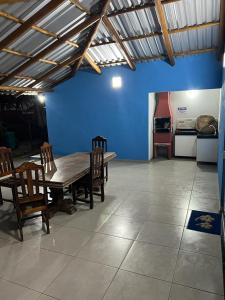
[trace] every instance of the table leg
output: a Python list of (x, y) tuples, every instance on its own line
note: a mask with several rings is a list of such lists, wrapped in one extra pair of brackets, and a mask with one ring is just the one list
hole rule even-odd
[(0, 188), (0, 205), (3, 205), (3, 200), (2, 196), (1, 187)]
[(51, 204), (49, 206), (49, 212), (51, 217), (58, 211), (66, 212), (67, 214), (71, 214), (75, 213), (77, 209), (73, 203), (73, 200), (69, 198), (65, 199), (64, 200), (64, 196), (63, 189), (55, 189), (51, 188), (51, 194), (50, 192), (51, 197), (53, 200)]

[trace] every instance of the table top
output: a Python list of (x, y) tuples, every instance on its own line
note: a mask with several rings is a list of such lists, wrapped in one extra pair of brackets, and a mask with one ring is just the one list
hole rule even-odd
[[(76, 153), (58, 158), (49, 164), (45, 165), (45, 174), (46, 186), (54, 188), (63, 188), (71, 184), (79, 179), (85, 175), (89, 172), (90, 164), (90, 158), (89, 153), (83, 153)], [(104, 162), (106, 163), (110, 161), (116, 157), (116, 152), (105, 152), (104, 155)]]

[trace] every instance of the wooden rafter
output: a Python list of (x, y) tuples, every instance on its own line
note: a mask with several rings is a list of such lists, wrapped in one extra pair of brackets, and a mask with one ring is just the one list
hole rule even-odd
[(100, 15), (100, 17), (98, 21), (95, 25), (94, 27), (89, 34), (88, 37), (86, 44), (84, 48), (83, 53), (81, 57), (73, 67), (71, 72), (71, 76), (75, 76), (74, 75), (78, 70), (82, 62), (86, 55), (89, 48), (90, 47), (93, 40), (95, 36), (100, 25), (101, 21), (103, 17), (106, 13), (108, 8), (108, 6), (111, 0), (104, 0), (102, 4), (102, 9)]
[[(114, 17), (120, 15), (145, 9), (155, 7), (155, 3), (152, 1), (147, 2), (147, 3), (134, 6), (133, 6), (126, 8), (120, 9), (112, 12), (107, 15), (107, 17)], [(174, 3), (182, 0), (162, 0), (162, 4), (165, 5), (165, 4)]]
[(60, 0), (52, 0), (42, 8), (36, 12), (36, 13), (27, 20), (19, 27), (0, 42), (0, 50), (6, 47), (13, 42), (19, 37), (23, 34), (28, 30), (30, 29), (32, 25), (33, 25), (40, 20), (45, 16), (58, 7), (64, 1)]
[(69, 1), (73, 4), (79, 9), (83, 12), (84, 12), (89, 15), (91, 14), (90, 10), (83, 5), (83, 4), (78, 1), (80, 0), (71, 0)]
[(19, 74), (27, 68), (38, 61), (38, 60), (42, 59), (47, 55), (56, 49), (67, 40), (72, 37), (86, 29), (98, 22), (100, 18), (99, 16), (91, 16), (83, 22), (76, 27), (71, 30), (53, 43), (47, 48), (38, 53), (37, 55), (33, 57), (28, 61), (23, 64), (18, 68), (12, 72), (10, 74), (6, 79), (2, 80), (0, 80), (0, 84), (2, 84), (14, 76)]
[(37, 84), (43, 81), (49, 80), (48, 79), (49, 77), (56, 72), (66, 65), (69, 65), (73, 63), (78, 60), (81, 56), (81, 54), (77, 53), (79, 54), (74, 55), (73, 57), (68, 59), (62, 63), (50, 70), (46, 73), (45, 73), (38, 78), (31, 86), (32, 87), (36, 86)]
[(119, 47), (120, 51), (121, 51), (123, 56), (132, 70), (135, 70), (136, 68), (134, 63), (128, 52), (128, 51), (122, 41), (119, 35), (107, 17), (103, 17), (103, 22), (109, 32), (115, 40), (117, 44)]
[[(48, 36), (52, 37), (56, 39), (60, 39), (60, 36), (41, 27), (34, 25), (32, 25), (31, 28), (32, 29), (38, 32)], [(0, 17), (3, 17), (8, 19), (18, 24), (23, 24), (26, 22), (22, 19), (20, 19), (13, 15), (5, 12), (4, 11), (0, 11)], [(2, 51), (9, 53), (14, 55), (27, 57), (31, 58), (32, 57), (28, 54), (22, 53), (23, 52), (13, 50), (9, 48), (3, 48)], [(94, 70), (98, 70), (98, 66), (95, 63), (90, 56), (89, 57), (85, 57), (86, 59), (90, 64), (93, 68)], [(79, 45), (69, 39), (65, 41), (65, 44), (69, 45), (74, 48), (79, 48)], [(47, 64), (51, 64), (58, 65), (58, 63), (52, 60), (40, 59), (40, 61)]]
[[(201, 24), (191, 26), (187, 26), (180, 28), (169, 30), (168, 29), (169, 34), (173, 34), (183, 32), (194, 30), (202, 29), (211, 27), (216, 26), (217, 26), (221, 23), (219, 21), (215, 21), (213, 22), (209, 22)], [(122, 39), (121, 38), (122, 42), (126, 42), (144, 39), (147, 38), (158, 36), (162, 36), (162, 32), (151, 32), (151, 33), (139, 35), (132, 36), (125, 38)], [(112, 41), (102, 42), (96, 43), (91, 45), (91, 47), (95, 47), (100, 46), (113, 44), (117, 43), (115, 41), (111, 40)]]
[[(217, 48), (205, 48), (207, 49), (194, 50), (182, 52), (175, 52), (174, 55), (175, 57), (179, 57), (191, 55), (195, 55), (204, 53), (215, 52), (217, 51)], [(136, 59), (135, 58), (135, 62), (140, 62), (156, 60), (162, 60), (167, 58), (163, 55), (158, 55), (156, 56), (150, 56), (140, 57)], [(117, 61), (112, 61), (105, 63), (100, 64), (100, 67), (114, 66), (115, 65), (125, 64), (127, 63), (126, 60), (121, 60)]]
[(85, 56), (84, 57), (86, 60), (98, 74), (101, 74), (101, 70), (99, 66), (94, 62), (90, 55), (86, 52)]
[(218, 58), (221, 60), (223, 56), (224, 51), (225, 39), (225, 1), (223, 0), (221, 0), (220, 3), (220, 21), (219, 38), (218, 56)]
[(53, 90), (51, 89), (37, 89), (26, 87), (9, 86), (6, 86), (0, 85), (0, 91), (13, 91), (28, 92), (32, 91), (33, 92), (48, 92)]
[(156, 10), (158, 14), (159, 21), (161, 28), (165, 46), (166, 51), (171, 65), (174, 65), (175, 63), (174, 57), (172, 44), (170, 39), (168, 30), (166, 18), (161, 0), (155, 0), (155, 4)]

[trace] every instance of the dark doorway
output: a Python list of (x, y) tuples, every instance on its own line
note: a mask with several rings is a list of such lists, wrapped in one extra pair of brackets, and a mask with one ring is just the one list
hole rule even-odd
[(17, 98), (13, 96), (9, 95), (0, 95), (0, 146), (5, 146), (11, 148), (13, 152), (14, 156), (32, 155), (38, 153), (40, 146), (44, 141), (48, 141), (45, 104), (40, 102), (38, 99), (38, 96), (28, 95)]

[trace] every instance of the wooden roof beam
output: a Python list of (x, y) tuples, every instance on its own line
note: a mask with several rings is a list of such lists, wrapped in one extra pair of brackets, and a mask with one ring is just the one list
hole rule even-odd
[(103, 22), (109, 32), (112, 36), (121, 51), (123, 56), (132, 70), (134, 70), (136, 69), (135, 64), (130, 56), (130, 55), (127, 50), (119, 36), (119, 35), (107, 17), (103, 17)]
[[(196, 25), (188, 26), (187, 26), (180, 28), (169, 30), (168, 29), (169, 34), (173, 34), (183, 32), (194, 30), (202, 29), (211, 27), (216, 26), (217, 26), (221, 23), (218, 21), (213, 21), (215, 22), (210, 22)], [(140, 35), (133, 36), (121, 39), (123, 43), (124, 42), (127, 42), (132, 41), (139, 40), (143, 39), (162, 35), (162, 32), (151, 32), (151, 33)], [(96, 44), (92, 44), (91, 47), (95, 47), (100, 46), (113, 44), (117, 43), (114, 41), (110, 41), (106, 42), (100, 42)]]
[[(155, 3), (152, 1), (153, 2), (148, 1), (150, 2), (144, 4), (133, 6), (126, 8), (124, 8), (119, 10), (113, 11), (106, 16), (109, 17), (113, 17), (124, 14), (132, 12), (134, 12), (145, 9), (150, 8), (151, 8), (155, 7)], [(177, 2), (182, 0), (162, 0), (162, 3), (163, 5)]]
[(54, 42), (48, 47), (43, 50), (33, 57), (28, 61), (23, 64), (15, 70), (9, 74), (9, 75), (6, 79), (2, 80), (0, 80), (0, 84), (2, 84), (7, 80), (8, 80), (14, 76), (17, 75), (22, 72), (27, 68), (41, 59), (42, 59), (50, 53), (56, 49), (67, 40), (86, 29), (98, 22), (100, 18), (99, 16), (91, 16), (76, 27), (71, 30), (60, 38)]
[[(48, 36), (58, 39), (60, 38), (58, 35), (40, 27), (35, 25), (34, 24), (31, 28), (36, 31)], [(4, 17), (17, 23), (23, 24), (25, 21), (14, 16), (10, 14), (0, 11), (0, 16)], [(98, 73), (101, 72), (99, 67), (97, 65), (92, 59), (91, 57), (85, 54), (85, 58), (96, 72)], [(30, 58), (31, 56), (27, 54), (25, 56), (25, 54), (18, 51), (15, 51), (8, 48), (5, 48), (1, 50), (9, 53), (20, 56), (28, 57)], [(64, 43), (76, 48), (79, 48), (79, 45), (72, 41), (68, 40)], [(53, 64), (57, 65), (59, 63), (52, 61), (43, 59), (39, 61), (49, 64)]]
[[(194, 50), (182, 52), (175, 52), (174, 55), (176, 57), (186, 56), (191, 55), (195, 55), (204, 53), (215, 52), (219, 49), (215, 48), (205, 48), (207, 49)], [(151, 56), (141, 57), (137, 59), (134, 60), (137, 62), (141, 62), (153, 60), (162, 60), (166, 58), (164, 55), (158, 55), (156, 56)], [(125, 64), (127, 63), (126, 60), (121, 60), (119, 61), (112, 61), (105, 63), (100, 64), (99, 66), (102, 67), (112, 66), (121, 64)]]
[(165, 47), (169, 60), (169, 61), (172, 66), (176, 64), (175, 63), (174, 57), (172, 44), (169, 36), (169, 32), (168, 31), (166, 18), (163, 6), (161, 0), (155, 0), (155, 6), (158, 16), (159, 21), (162, 31)]
[(61, 4), (63, 3), (63, 0), (53, 0), (51, 1), (39, 10), (32, 16), (28, 19), (19, 27), (0, 42), (0, 50), (6, 47), (17, 39), (29, 29), (31, 29), (31, 26), (38, 22), (39, 21), (45, 16), (55, 9)]
[(94, 61), (88, 53), (86, 52), (84, 55), (84, 57), (86, 60), (98, 74), (101, 74), (101, 70), (100, 68)]
[(43, 81), (45, 81), (53, 74), (62, 68), (66, 65), (69, 65), (73, 63), (79, 59), (80, 59), (81, 55), (79, 52), (78, 54), (77, 54), (70, 58), (66, 60), (62, 63), (50, 70), (46, 73), (42, 75), (37, 79), (35, 83), (32, 84), (32, 87), (39, 83)]
[[(88, 36), (88, 39), (83, 51), (83, 53), (81, 57), (77, 62), (72, 68), (71, 75), (72, 78), (78, 70), (80, 66), (81, 65), (84, 58), (87, 57), (86, 55), (88, 50), (91, 45), (92, 42), (95, 36), (100, 25), (101, 21), (103, 17), (106, 13), (107, 12), (108, 6), (111, 0), (103, 0), (102, 3), (102, 9), (100, 15), (99, 15), (100, 17), (98, 21), (95, 25), (95, 26), (90, 32)], [(88, 58), (88, 59), (92, 57), (88, 56)]]
[(73, 4), (79, 9), (83, 12), (84, 12), (89, 15), (91, 14), (90, 10), (83, 5), (83, 4), (78, 1), (80, 0), (71, 0), (69, 1)]
[(224, 52), (225, 38), (225, 1), (223, 0), (221, 0), (220, 3), (220, 21), (219, 38), (218, 56), (219, 61), (220, 60), (222, 60)]
[(51, 89), (38, 89), (26, 87), (9, 86), (6, 86), (0, 85), (0, 91), (10, 91), (31, 92), (29, 91), (34, 92), (49, 92), (53, 90)]

